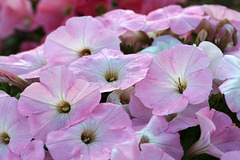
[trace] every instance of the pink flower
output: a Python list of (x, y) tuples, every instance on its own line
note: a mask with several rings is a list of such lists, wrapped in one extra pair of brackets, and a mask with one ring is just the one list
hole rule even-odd
[(189, 127), (197, 126), (199, 123), (197, 119), (196, 118), (196, 114), (194, 114), (203, 108), (208, 107), (209, 107), (208, 100), (207, 100), (203, 102), (202, 103), (193, 105), (189, 104), (184, 110), (178, 113), (168, 115), (164, 116), (167, 121), (169, 122), (168, 129), (166, 130), (167, 132), (176, 133), (180, 131), (188, 128)]
[(37, 5), (37, 12), (36, 17), (39, 24), (42, 25), (46, 33), (49, 33), (61, 25), (63, 22), (65, 20), (71, 16), (75, 15), (75, 11), (76, 5), (78, 1), (76, 0), (50, 0), (52, 1), (45, 0), (41, 0)]
[(25, 149), (22, 153), (21, 156), (21, 160), (28, 160), (32, 159), (37, 160), (43, 160), (45, 156), (44, 144), (43, 143), (41, 140), (34, 140), (28, 144)]
[(180, 137), (178, 133), (170, 133), (166, 132), (167, 128), (168, 128), (168, 124), (166, 120), (163, 117), (153, 116), (147, 125), (140, 131), (136, 132), (137, 135), (142, 135), (140, 142), (140, 144), (145, 143), (149, 143), (159, 147), (161, 149), (168, 154), (177, 160), (179, 160), (181, 159), (183, 155), (183, 151), (182, 147), (180, 143)]
[(232, 121), (230, 117), (229, 117), (225, 114), (221, 112), (215, 111), (213, 108), (210, 112), (208, 107), (202, 109), (198, 112), (196, 114), (201, 130), (201, 135), (198, 141), (192, 145), (192, 146), (187, 153), (187, 156), (191, 156), (198, 155), (204, 153), (206, 153), (219, 158), (223, 155), (223, 153), (236, 150), (240, 150), (240, 129), (237, 127), (232, 125)]
[(39, 76), (42, 70), (44, 70), (46, 67), (47, 62), (43, 54), (43, 45), (40, 46), (34, 49), (16, 54), (17, 55), (10, 55), (0, 62), (0, 67), (4, 68), (9, 71), (13, 73), (22, 78), (26, 79), (39, 78)]
[(99, 21), (89, 16), (87, 17), (75, 17), (71, 18), (66, 21), (66, 25), (60, 27), (56, 30), (51, 33), (47, 36), (46, 41), (44, 45), (44, 55), (49, 63), (52, 65), (65, 65), (67, 66), (74, 61), (85, 55), (95, 54), (99, 52), (105, 48), (116, 49), (120, 49), (120, 41), (116, 35), (110, 30), (105, 28)]
[[(105, 27), (110, 29), (114, 31), (115, 32), (117, 36), (119, 36), (123, 34), (127, 31), (138, 31), (142, 29), (145, 25), (145, 16), (143, 15), (137, 14), (130, 10), (126, 10), (118, 9), (116, 10), (110, 11), (103, 15), (105, 16), (101, 17), (97, 17), (104, 25)], [(116, 18), (117, 17), (119, 18)]]
[(148, 55), (138, 55), (134, 54), (130, 55), (124, 55), (121, 51), (109, 49), (105, 49), (97, 54), (89, 56), (85, 56), (72, 63), (68, 68), (73, 71), (79, 77), (87, 80), (88, 81), (93, 82), (100, 87), (100, 92), (105, 92), (112, 91), (118, 89), (124, 90), (133, 85), (144, 78), (146, 74), (150, 63), (152, 58)]
[(170, 160), (174, 160), (174, 159), (161, 149), (158, 147), (154, 145), (149, 143), (145, 143), (139, 144), (139, 139), (140, 141), (141, 137), (140, 135), (138, 139), (132, 140), (119, 144), (118, 144), (113, 148), (111, 156), (111, 160), (124, 160), (122, 159), (131, 160)]
[(129, 110), (133, 118), (132, 117), (133, 129), (136, 131), (138, 131), (145, 127), (149, 122), (152, 116), (152, 109), (150, 109), (144, 106), (142, 102), (140, 101), (138, 97), (135, 96), (135, 92), (132, 92), (130, 95)]
[(31, 135), (27, 118), (19, 114), (17, 109), (17, 105), (18, 101), (14, 98), (8, 97), (1, 97), (0, 100), (0, 105), (1, 103), (0, 110), (0, 140), (1, 138), (0, 145), (0, 159), (9, 160), (18, 160), (21, 153), (31, 140), (33, 136)]
[(130, 87), (124, 90), (115, 90), (108, 95), (106, 102), (109, 102), (115, 104), (121, 105), (125, 111), (129, 114), (130, 117), (131, 115), (131, 114), (129, 110), (130, 96), (131, 92), (132, 92), (136, 89), (132, 86), (130, 86)]
[(133, 10), (138, 13), (144, 14), (148, 14), (150, 11), (167, 6), (172, 4), (179, 3), (184, 3), (187, 1), (183, 0), (160, 0), (162, 1), (156, 0), (115, 0), (118, 5), (118, 8), (126, 9), (130, 9)]
[(240, 76), (239, 78), (240, 70), (240, 59), (232, 55), (225, 55), (222, 60), (217, 70), (217, 78), (219, 78), (221, 80), (226, 80), (219, 87), (220, 92), (225, 95), (225, 98), (227, 105), (231, 111), (237, 113), (237, 116), (240, 121), (240, 102), (238, 97), (240, 96)]
[(83, 160), (94, 159), (109, 159), (111, 154), (112, 149), (116, 144), (124, 142), (131, 139), (135, 138), (135, 134), (131, 127), (131, 122), (128, 116), (122, 108), (122, 107), (114, 104), (108, 103), (103, 104), (99, 104), (93, 111), (89, 117), (85, 120), (81, 122), (76, 123), (66, 128), (56, 131), (50, 132), (47, 137), (47, 141), (46, 144), (54, 160), (55, 159), (61, 160), (72, 159), (79, 159)]
[(136, 95), (142, 102), (146, 107), (153, 109), (153, 114), (162, 115), (166, 115), (179, 112), (185, 109), (188, 104), (198, 104), (208, 99), (209, 94), (212, 88), (212, 76), (211, 71), (207, 69), (209, 62), (208, 56), (195, 46), (183, 45), (177, 45), (169, 50), (165, 50), (154, 56), (152, 62), (149, 67), (149, 70), (146, 76), (146, 78), (136, 84)]
[(0, 11), (0, 30), (1, 34), (0, 35), (0, 39), (2, 39), (6, 38), (12, 34), (13, 34), (15, 29), (26, 31), (34, 29), (37, 27), (36, 23), (34, 19), (33, 10), (31, 2), (28, 0), (3, 0), (0, 5), (2, 5)]
[(196, 6), (190, 7), (183, 9), (182, 10), (181, 6), (176, 5), (173, 5), (155, 10), (151, 12), (147, 15), (147, 22), (146, 26), (143, 30), (143, 31), (148, 32), (150, 32), (158, 30), (164, 30), (170, 28), (174, 33), (179, 34), (184, 34), (188, 32), (197, 28), (203, 18), (204, 13), (203, 12), (200, 7)]
[(237, 160), (240, 156), (240, 151), (232, 151), (224, 153), (222, 157), (221, 156), (221, 160), (230, 160), (228, 159)]
[(100, 16), (105, 14), (111, 7), (110, 4), (111, 6), (111, 0), (87, 0), (87, 1), (85, 0), (84, 3), (80, 3), (76, 8), (76, 12), (81, 16), (85, 15), (85, 16), (89, 15), (94, 16)]
[(47, 70), (41, 73), (40, 78), (40, 83), (36, 82), (28, 87), (21, 93), (19, 101), (19, 110), (21, 114), (25, 116), (29, 116), (29, 121), (31, 132), (34, 136), (44, 141), (48, 132), (59, 129), (67, 125), (76, 121), (85, 119), (95, 107), (99, 102), (101, 96), (98, 87), (93, 84), (80, 79), (75, 79), (74, 75), (66, 68), (62, 66), (58, 66)]

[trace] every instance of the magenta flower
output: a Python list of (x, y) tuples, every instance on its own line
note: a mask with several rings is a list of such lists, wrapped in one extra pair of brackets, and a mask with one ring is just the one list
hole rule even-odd
[(91, 55), (99, 52), (105, 48), (116, 49), (120, 49), (120, 41), (116, 35), (110, 30), (105, 28), (102, 23), (95, 19), (89, 16), (85, 17), (74, 17), (67, 20), (65, 26), (62, 26), (57, 29), (49, 34), (46, 39), (44, 47), (44, 55), (49, 63), (53, 65), (68, 65), (79, 58), (85, 55)]
[(56, 131), (50, 132), (47, 137), (47, 141), (46, 144), (54, 160), (55, 159), (61, 160), (72, 159), (83, 159), (81, 160), (90, 159), (109, 159), (111, 154), (112, 149), (116, 144), (124, 142), (135, 138), (135, 134), (131, 126), (131, 122), (128, 116), (122, 108), (122, 107), (114, 104), (108, 103), (100, 104), (95, 108), (90, 116), (85, 120), (74, 124), (66, 128)]
[(148, 32), (152, 32), (152, 31), (169, 29), (170, 28), (174, 33), (179, 34), (184, 34), (192, 30), (195, 30), (200, 23), (203, 18), (204, 13), (200, 7), (198, 6), (189, 7), (184, 9), (180, 8), (182, 7), (178, 5), (173, 5), (162, 8), (153, 11), (148, 14), (146, 19), (147, 23), (143, 30), (143, 31)]
[(119, 89), (123, 90), (133, 85), (144, 78), (147, 72), (149, 64), (151, 63), (151, 56), (147, 55), (138, 55), (134, 54), (130, 55), (124, 55), (121, 51), (109, 49), (105, 49), (97, 54), (83, 57), (72, 63), (68, 68), (73, 71), (79, 77), (88, 81), (93, 82), (100, 87), (100, 92), (106, 92), (115, 90)]
[(33, 136), (31, 135), (27, 118), (20, 115), (17, 109), (17, 105), (18, 101), (14, 98), (8, 97), (1, 97), (0, 100), (0, 105), (1, 103), (0, 110), (0, 159), (9, 160), (18, 160), (21, 153), (31, 140)]
[(31, 132), (34, 136), (44, 141), (48, 132), (59, 129), (65, 126), (78, 120), (82, 120), (86, 118), (95, 107), (99, 103), (101, 95), (97, 86), (89, 82), (79, 79), (75, 79), (74, 75), (66, 67), (62, 66), (58, 66), (47, 70), (43, 72), (40, 76), (40, 83), (36, 82), (28, 87), (21, 93), (19, 101), (19, 110), (21, 114), (25, 116), (29, 116), (29, 121)]
[(1, 1), (0, 2), (0, 8), (1, 6), (0, 13), (0, 30), (1, 34), (0, 35), (0, 39), (3, 39), (8, 37), (14, 33), (15, 29), (21, 30), (24, 31), (28, 31), (36, 28), (37, 26), (36, 22), (34, 19), (33, 10), (31, 2), (28, 0), (3, 0)]
[(140, 141), (141, 137), (140, 135), (138, 139), (132, 140), (119, 144), (118, 144), (113, 148), (111, 156), (111, 160), (124, 160), (122, 159), (131, 160), (170, 160), (174, 160), (174, 159), (161, 149), (158, 147), (154, 145), (149, 143), (145, 143), (139, 144), (139, 139)]
[(163, 51), (153, 57), (153, 60), (149, 67), (149, 70), (147, 74), (146, 78), (136, 84), (136, 95), (142, 102), (146, 107), (153, 109), (153, 114), (162, 115), (166, 115), (179, 112), (185, 109), (188, 104), (198, 104), (208, 99), (209, 94), (212, 88), (212, 76), (211, 71), (207, 69), (209, 62), (208, 56), (195, 46), (181, 45), (177, 45), (172, 48), (168, 50)]
[(168, 124), (166, 120), (163, 117), (153, 116), (147, 125), (140, 131), (136, 132), (138, 136), (139, 135), (142, 135), (140, 142), (140, 144), (143, 143), (149, 143), (159, 147), (161, 149), (168, 154), (177, 160), (179, 160), (181, 159), (183, 155), (183, 151), (182, 147), (180, 143), (180, 137), (178, 133), (170, 133), (166, 132), (167, 128), (168, 128)]
[[(123, 34), (127, 31), (138, 31), (142, 29), (145, 25), (146, 22), (145, 17), (144, 15), (137, 14), (130, 10), (117, 9), (117, 10), (110, 11), (103, 15), (105, 16), (101, 17), (97, 17), (104, 25), (105, 27), (110, 29), (114, 31), (117, 36), (119, 36)], [(116, 18), (117, 17), (119, 18)]]
[(232, 125), (232, 121), (230, 117), (229, 117), (225, 114), (221, 112), (219, 112), (213, 109), (210, 112), (208, 107), (202, 109), (198, 112), (196, 114), (201, 130), (201, 135), (198, 141), (194, 144), (192, 146), (187, 153), (187, 156), (192, 156), (201, 154), (206, 153), (219, 158), (223, 155), (223, 153), (236, 150), (240, 150), (240, 129), (237, 127)]
[(38, 21), (38, 23), (42, 25), (46, 33), (49, 33), (58, 27), (63, 23), (63, 21), (70, 17), (74, 15), (75, 7), (77, 3), (77, 0), (50, 0), (52, 1), (45, 0), (41, 0), (37, 5), (37, 11), (36, 18)]

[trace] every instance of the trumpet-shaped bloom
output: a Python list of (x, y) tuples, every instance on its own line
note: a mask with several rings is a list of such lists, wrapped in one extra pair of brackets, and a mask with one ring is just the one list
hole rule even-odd
[[(145, 25), (145, 16), (143, 15), (137, 14), (130, 10), (126, 10), (118, 9), (119, 10), (114, 10), (106, 13), (103, 17), (98, 17), (98, 18), (104, 25), (106, 27), (112, 30), (116, 33), (117, 36), (119, 36), (123, 34), (127, 31), (138, 31), (142, 29)], [(117, 17), (119, 18), (116, 18)]]
[(229, 117), (225, 114), (221, 112), (219, 112), (213, 109), (210, 112), (208, 107), (202, 109), (198, 112), (196, 114), (201, 130), (201, 135), (198, 141), (192, 145), (187, 154), (189, 156), (197, 155), (199, 154), (206, 153), (214, 156), (220, 158), (223, 154), (223, 153), (236, 150), (240, 150), (240, 129), (237, 127), (232, 125), (232, 121), (230, 117)]
[(210, 63), (208, 67), (212, 72), (213, 76), (213, 78), (216, 78), (216, 71), (219, 64), (223, 57), (223, 53), (222, 52), (217, 46), (212, 43), (207, 41), (204, 41), (200, 43), (198, 47), (202, 49), (204, 53), (206, 53), (207, 54), (210, 61)]
[(207, 69), (209, 62), (208, 56), (195, 46), (181, 45), (175, 45), (172, 49), (163, 51), (153, 57), (152, 63), (150, 64), (148, 74), (147, 72), (146, 78), (136, 84), (136, 95), (142, 102), (146, 107), (153, 109), (153, 114), (162, 115), (166, 115), (179, 112), (185, 109), (188, 104), (198, 104), (208, 99), (209, 94), (212, 88), (212, 76), (211, 71)]
[(149, 143), (159, 147), (161, 149), (168, 154), (177, 160), (179, 160), (181, 159), (183, 155), (183, 151), (182, 147), (180, 143), (180, 137), (178, 133), (170, 133), (166, 132), (167, 128), (168, 128), (168, 124), (166, 120), (163, 117), (153, 116), (147, 125), (140, 131), (136, 132), (138, 136), (139, 135), (142, 135), (140, 142), (140, 146), (143, 143)]
[(146, 19), (147, 23), (143, 30), (144, 31), (146, 32), (150, 32), (158, 30), (164, 30), (170, 28), (174, 33), (179, 34), (184, 34), (192, 30), (195, 30), (200, 23), (203, 18), (204, 13), (200, 7), (198, 6), (189, 7), (184, 9), (180, 8), (182, 7), (178, 5), (173, 5), (162, 8), (153, 11), (148, 14)]
[(131, 115), (131, 114), (129, 110), (130, 94), (136, 89), (132, 86), (130, 86), (130, 87), (124, 90), (114, 90), (113, 92), (108, 95), (106, 102), (108, 102), (116, 104), (121, 105), (125, 111), (129, 114), (130, 117)]
[(232, 55), (225, 55), (222, 60), (217, 70), (217, 78), (219, 78), (221, 80), (226, 80), (219, 87), (220, 92), (225, 95), (225, 99), (227, 104), (229, 108), (232, 112), (236, 112), (237, 114), (238, 119), (240, 120), (240, 101), (238, 97), (240, 96), (240, 59)]
[(38, 82), (34, 83), (28, 87), (21, 93), (19, 101), (19, 110), (21, 114), (25, 116), (29, 116), (29, 121), (31, 132), (34, 136), (44, 141), (48, 132), (59, 129), (73, 122), (87, 118), (90, 113), (95, 107), (99, 103), (101, 95), (97, 86), (89, 82), (79, 79), (75, 79), (74, 75), (66, 67), (62, 66), (58, 66), (49, 69), (41, 73), (40, 78), (40, 83)]
[(108, 49), (104, 49), (104, 50), (94, 55), (89, 56), (85, 56), (72, 63), (68, 68), (73, 71), (79, 77), (87, 80), (88, 81), (93, 82), (100, 87), (100, 92), (106, 92), (115, 90), (119, 89), (123, 90), (133, 85), (144, 78), (146, 74), (150, 63), (152, 58), (148, 55), (138, 55), (134, 54), (130, 55), (125, 55), (121, 52), (117, 50)]
[(74, 124), (66, 128), (56, 131), (50, 132), (47, 137), (47, 141), (46, 144), (54, 160), (55, 159), (61, 160), (72, 159), (86, 160), (95, 159), (109, 159), (111, 154), (112, 149), (116, 144), (124, 142), (135, 138), (135, 134), (131, 126), (131, 122), (129, 117), (122, 108), (122, 107), (114, 104), (108, 103), (99, 104), (93, 111), (89, 117), (85, 120)]
[(161, 149), (158, 147), (154, 145), (149, 143), (145, 143), (139, 144), (139, 138), (141, 139), (141, 137), (140, 135), (137, 139), (118, 144), (114, 147), (112, 151), (111, 158), (113, 160), (124, 160), (122, 159), (131, 160), (148, 160), (152, 159), (157, 160), (174, 160), (174, 159)]
[(60, 65), (60, 64), (68, 66), (72, 62), (85, 55), (91, 55), (99, 52), (105, 48), (116, 49), (120, 49), (120, 41), (116, 35), (110, 30), (105, 28), (102, 23), (92, 17), (89, 16), (85, 17), (74, 17), (67, 20), (65, 26), (62, 26), (57, 29), (49, 34), (46, 39), (44, 47), (44, 55), (49, 63), (52, 65)]
[(1, 97), (0, 100), (0, 152), (0, 159), (9, 160), (18, 160), (21, 153), (31, 140), (33, 136), (31, 135), (27, 118), (20, 115), (17, 109), (17, 105), (18, 101), (14, 98), (8, 97)]
[(0, 67), (1, 67), (15, 74), (20, 77), (25, 79), (38, 78), (42, 70), (44, 70), (47, 63), (43, 54), (43, 45), (34, 49), (20, 53), (15, 55), (11, 55), (7, 57), (2, 61), (0, 63)]

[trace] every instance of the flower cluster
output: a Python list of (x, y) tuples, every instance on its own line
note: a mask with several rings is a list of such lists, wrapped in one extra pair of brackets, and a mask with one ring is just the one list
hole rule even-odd
[[(158, 2), (151, 0), (147, 5), (138, 4), (135, 8), (138, 14), (131, 10), (115, 9), (97, 17), (87, 16), (76, 17), (79, 13), (96, 15), (96, 11), (109, 10), (109, 2), (102, 0), (97, 3), (93, 0), (85, 1), (69, 0), (61, 0), (57, 3), (53, 1), (41, 0), (37, 6), (37, 18), (48, 34), (42, 44), (36, 48), (13, 55), (0, 57), (0, 89), (5, 91), (0, 93), (0, 159), (20, 159), (24, 160), (33, 159), (39, 160), (48, 159), (66, 160), (70, 159), (93, 160), (133, 160), (166, 159), (173, 160), (190, 159), (195, 156), (204, 155), (225, 159), (237, 159), (240, 155), (240, 80), (240, 46), (238, 42), (240, 38), (240, 13), (221, 6), (211, 5), (195, 6), (183, 8), (177, 4), (155, 9), (163, 4), (153, 5)], [(2, 0), (7, 3), (0, 3), (0, 27), (7, 35), (12, 33), (14, 27), (33, 29), (35, 24), (29, 1), (19, 0)], [(17, 19), (23, 21), (25, 26), (12, 19), (14, 25), (10, 27), (4, 26), (6, 19), (5, 14), (15, 14), (12, 2), (17, 6), (21, 5), (23, 11)], [(122, 8), (136, 1), (112, 1)], [(55, 29), (61, 22), (63, 25)], [(146, 8), (148, 4), (153, 7)]]

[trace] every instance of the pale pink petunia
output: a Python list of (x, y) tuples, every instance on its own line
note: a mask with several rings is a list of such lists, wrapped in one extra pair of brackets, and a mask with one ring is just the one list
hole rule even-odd
[(21, 93), (19, 101), (19, 110), (21, 114), (25, 116), (29, 116), (29, 121), (31, 132), (35, 137), (45, 141), (47, 133), (51, 131), (57, 130), (76, 121), (85, 119), (95, 107), (99, 102), (101, 95), (97, 86), (89, 82), (87, 82), (81, 79), (75, 79), (74, 75), (66, 67), (62, 66), (59, 66), (48, 69), (41, 73), (40, 78), (40, 83), (36, 82), (28, 87)]
[(239, 159), (240, 155), (240, 150), (236, 151), (232, 151), (224, 153), (222, 157), (221, 156), (221, 160), (230, 160), (228, 159), (232, 160), (236, 160)]
[(239, 12), (228, 8), (224, 6), (218, 5), (203, 5), (201, 6), (200, 6), (207, 16), (208, 15), (211, 19), (209, 20), (213, 23), (212, 24), (216, 25), (220, 20), (227, 19), (230, 21), (234, 23), (235, 20), (235, 22), (240, 21), (240, 14)]
[(207, 54), (210, 61), (210, 63), (208, 67), (212, 72), (213, 76), (213, 78), (216, 78), (216, 70), (219, 64), (223, 57), (223, 54), (221, 50), (214, 44), (210, 42), (206, 41), (202, 41), (199, 45), (198, 47), (203, 50), (204, 53)]
[(21, 154), (21, 160), (28, 160), (32, 159), (37, 160), (43, 160), (45, 156), (44, 143), (40, 140), (33, 140), (33, 141), (29, 143)]
[(204, 13), (200, 7), (198, 6), (194, 6), (183, 9), (181, 6), (177, 5), (173, 5), (162, 8), (153, 11), (148, 14), (146, 19), (147, 23), (143, 30), (143, 31), (148, 32), (152, 32), (152, 31), (169, 29), (170, 28), (174, 33), (179, 34), (184, 34), (188, 32), (197, 28), (203, 18)]
[(207, 100), (203, 102), (202, 103), (193, 105), (189, 104), (184, 110), (178, 113), (168, 115), (164, 116), (167, 121), (169, 122), (168, 129), (166, 130), (167, 132), (176, 133), (180, 131), (188, 128), (189, 127), (197, 126), (199, 123), (196, 117), (196, 114), (194, 114), (203, 108), (208, 107), (209, 107), (208, 100)]
[(210, 61), (210, 63), (208, 67), (211, 71), (213, 76), (213, 91), (212, 89), (211, 94), (217, 94), (219, 91), (218, 86), (223, 82), (217, 78), (216, 75), (217, 68), (221, 61), (223, 57), (223, 54), (221, 50), (214, 44), (208, 41), (203, 41), (199, 44), (198, 48), (199, 48), (203, 50), (203, 52), (207, 54)]
[(39, 76), (42, 70), (44, 70), (46, 67), (47, 62), (43, 54), (43, 45), (40, 46), (34, 49), (16, 54), (17, 55), (11, 55), (7, 57), (0, 62), (0, 67), (1, 67), (13, 73), (22, 78), (26, 79), (39, 78)]
[(73, 71), (79, 77), (87, 80), (88, 81), (93, 82), (100, 87), (100, 92), (106, 92), (115, 90), (119, 89), (123, 90), (133, 85), (144, 78), (147, 72), (149, 64), (150, 64), (152, 59), (150, 55), (138, 55), (134, 54), (128, 55), (124, 55), (121, 51), (109, 49), (105, 49), (97, 54), (89, 56), (85, 56), (72, 63), (68, 68)]
[(124, 160), (122, 159), (131, 160), (152, 160), (150, 159), (159, 160), (174, 160), (174, 159), (161, 149), (158, 147), (154, 145), (149, 143), (145, 143), (139, 144), (139, 140), (141, 139), (141, 136), (138, 136), (139, 138), (122, 143), (115, 146), (112, 151), (111, 158), (113, 160)]
[(14, 33), (15, 29), (21, 30), (24, 31), (28, 31), (36, 28), (37, 26), (37, 24), (35, 20), (32, 6), (31, 2), (28, 0), (5, 0), (1, 2), (0, 6), (1, 4), (0, 15), (0, 30), (1, 34), (0, 35), (0, 39), (2, 39), (6, 38)]
[(130, 95), (129, 110), (133, 118), (132, 117), (133, 129), (136, 131), (138, 131), (145, 127), (148, 123), (152, 116), (152, 109), (150, 109), (144, 106), (142, 102), (140, 101), (138, 97), (135, 96), (135, 92), (132, 92)]
[(114, 104), (108, 103), (99, 104), (93, 111), (89, 117), (85, 120), (74, 124), (66, 128), (56, 131), (50, 132), (47, 137), (47, 141), (46, 144), (54, 160), (55, 159), (61, 160), (72, 159), (86, 160), (95, 159), (110, 159), (112, 149), (116, 144), (124, 142), (135, 138), (135, 134), (131, 126), (131, 122), (129, 117), (122, 108), (122, 107)]
[(31, 140), (33, 137), (30, 132), (29, 126), (27, 118), (20, 115), (17, 109), (18, 102), (17, 99), (10, 97), (1, 97), (0, 100), (0, 139), (1, 137), (0, 146), (0, 159), (9, 160), (18, 160), (21, 153)]
[(221, 80), (225, 80), (219, 87), (220, 92), (225, 95), (225, 98), (227, 105), (231, 111), (237, 113), (237, 116), (240, 121), (240, 101), (238, 97), (240, 96), (240, 76), (239, 78), (240, 70), (240, 60), (238, 57), (231, 55), (225, 55), (222, 60), (217, 70), (217, 78), (219, 78)]
[[(223, 26), (226, 29), (230, 29), (232, 30), (233, 28), (232, 25), (234, 26), (237, 30), (240, 26), (240, 13), (237, 11), (230, 9), (225, 6), (217, 5), (202, 5), (204, 6), (200, 6), (205, 13), (208, 17), (208, 19), (214, 28), (216, 28), (219, 21), (220, 22), (222, 20), (227, 19), (233, 25), (227, 24), (228, 23)], [(238, 42), (240, 39), (240, 33), (238, 30), (237, 35)]]
[[(108, 28), (112, 30), (116, 33), (117, 36), (119, 36), (123, 34), (127, 31), (138, 31), (142, 29), (145, 25), (146, 22), (145, 17), (144, 15), (137, 14), (130, 10), (117, 9), (117, 10), (110, 11), (103, 15), (105, 16), (101, 17), (97, 17), (103, 24), (106, 28)], [(116, 18), (117, 17), (119, 18)]]
[(233, 55), (239, 58), (240, 58), (240, 44), (236, 44), (238, 45), (229, 48), (225, 50), (224, 55)]
[(115, 104), (121, 105), (125, 111), (129, 114), (130, 117), (131, 115), (131, 114), (129, 110), (130, 96), (131, 93), (134, 92), (135, 88), (132, 86), (130, 86), (130, 87), (124, 90), (115, 90), (109, 94), (106, 100), (106, 102), (109, 102)]
[(167, 128), (168, 128), (168, 124), (166, 120), (163, 117), (153, 116), (150, 120), (148, 124), (140, 131), (136, 132), (137, 135), (142, 135), (140, 142), (140, 144), (143, 143), (149, 143), (159, 147), (161, 149), (168, 154), (177, 160), (179, 160), (181, 159), (183, 155), (183, 151), (182, 147), (180, 143), (180, 137), (178, 133), (170, 133), (166, 132)]
[(179, 112), (185, 109), (188, 104), (198, 104), (208, 99), (209, 94), (212, 88), (212, 76), (211, 71), (207, 69), (209, 62), (208, 56), (195, 46), (183, 45), (177, 45), (169, 50), (165, 50), (154, 56), (152, 62), (149, 67), (149, 70), (146, 76), (146, 78), (136, 84), (136, 95), (142, 102), (146, 107), (153, 109), (153, 114), (162, 115), (166, 115)]
[(88, 16), (86, 17), (74, 17), (67, 20), (65, 26), (62, 26), (57, 29), (49, 34), (46, 39), (43, 50), (44, 51), (44, 55), (49, 63), (52, 65), (63, 65), (67, 66), (74, 61), (85, 55), (90, 55), (95, 54), (99, 52), (105, 48), (116, 49), (120, 50), (120, 41), (116, 35), (110, 30), (105, 28), (102, 23), (92, 17)]
[(219, 158), (226, 152), (232, 151), (240, 149), (240, 129), (237, 127), (232, 125), (232, 121), (230, 117), (227, 115), (221, 112), (217, 111), (213, 109), (210, 112), (208, 107), (202, 109), (198, 112), (196, 114), (201, 130), (201, 135), (198, 141), (193, 144), (187, 153), (187, 156), (192, 156), (201, 154), (205, 153)]

